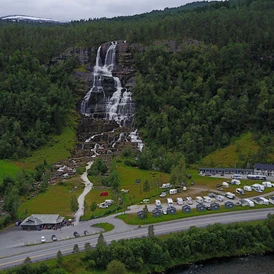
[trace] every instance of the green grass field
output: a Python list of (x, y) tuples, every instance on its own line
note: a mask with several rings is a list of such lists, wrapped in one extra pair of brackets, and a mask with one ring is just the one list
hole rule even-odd
[(108, 223), (98, 223), (93, 225), (92, 226), (92, 227), (96, 227), (103, 228), (104, 230), (104, 232), (106, 232), (110, 231), (114, 229), (114, 226), (112, 224)]
[(25, 202), (20, 204), (18, 212), (22, 215), (27, 209), (28, 215), (35, 214), (58, 214), (64, 217), (72, 218), (73, 214), (70, 208), (70, 200), (73, 195), (79, 196), (82, 192), (84, 188), (77, 187), (79, 188), (75, 191), (70, 192), (73, 186), (63, 186), (55, 185), (53, 186), (49, 186), (47, 191), (44, 193), (42, 193), (35, 197), (25, 201)]
[(7, 176), (15, 177), (17, 173), (18, 172), (20, 171), (20, 167), (15, 164), (15, 163), (10, 161), (0, 160), (0, 184), (1, 184), (4, 177)]

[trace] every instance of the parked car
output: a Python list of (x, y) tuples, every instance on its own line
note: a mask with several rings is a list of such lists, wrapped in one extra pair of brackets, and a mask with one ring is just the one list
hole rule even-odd
[(57, 239), (56, 235), (52, 235), (51, 239), (53, 240), (51, 241), (57, 241)]
[(46, 240), (45, 236), (41, 236), (41, 241), (42, 243), (46, 242)]
[(208, 193), (208, 195), (207, 196), (211, 198), (215, 198), (216, 196), (216, 194), (212, 193)]
[(86, 230), (84, 232), (85, 237), (86, 236), (90, 233)]
[(76, 231), (72, 234), (76, 237), (80, 237), (79, 233)]

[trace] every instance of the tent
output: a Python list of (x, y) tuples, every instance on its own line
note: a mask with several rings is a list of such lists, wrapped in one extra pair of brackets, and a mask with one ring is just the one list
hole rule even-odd
[(100, 196), (108, 196), (108, 192), (104, 191), (106, 192), (101, 192)]

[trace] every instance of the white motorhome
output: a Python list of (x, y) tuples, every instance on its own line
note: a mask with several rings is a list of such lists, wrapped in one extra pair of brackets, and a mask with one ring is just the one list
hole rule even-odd
[(107, 206), (112, 205), (114, 204), (114, 200), (108, 200), (110, 199), (106, 200), (105, 199), (105, 203), (109, 205)]
[(247, 179), (254, 180), (266, 180), (266, 176), (264, 175), (253, 175), (249, 174), (248, 176), (247, 174)]
[(269, 188), (273, 187), (272, 183), (269, 181), (266, 181), (262, 182), (262, 184), (265, 188)]
[(274, 196), (271, 196), (268, 198), (270, 203), (274, 205)]
[(248, 192), (252, 191), (252, 187), (250, 186), (244, 186), (244, 190), (246, 191), (250, 191)]
[(242, 206), (245, 206), (254, 207), (254, 202), (249, 199), (243, 199), (241, 200)]
[(180, 197), (178, 197), (177, 200), (177, 204), (179, 205), (183, 205), (183, 199)]
[(172, 194), (177, 194), (178, 193), (178, 189), (170, 189), (169, 192), (169, 194), (174, 195)]
[(235, 198), (235, 194), (231, 193), (232, 192), (228, 192), (225, 194), (225, 198), (226, 197), (230, 199), (234, 199)]
[(264, 203), (263, 199), (260, 197), (256, 197), (252, 199), (254, 203), (258, 204), (259, 205), (263, 205)]
[(203, 203), (203, 198), (199, 196), (196, 197), (196, 202), (199, 203)]
[(240, 180), (234, 179), (232, 181), (231, 179), (231, 184), (234, 185), (240, 185), (241, 184)]
[(173, 201), (172, 198), (167, 198), (167, 202), (169, 206), (172, 205), (173, 205)]
[(204, 202), (209, 203), (211, 203), (211, 198), (208, 196), (204, 196), (203, 198)]
[(229, 183), (225, 182), (223, 182), (222, 185), (223, 186), (228, 188), (229, 187)]
[(253, 187), (251, 188), (258, 192), (263, 192), (264, 190), (264, 186), (259, 184), (254, 184), (250, 187)]
[(266, 205), (269, 205), (269, 200), (263, 197), (260, 198), (265, 202), (262, 204)]

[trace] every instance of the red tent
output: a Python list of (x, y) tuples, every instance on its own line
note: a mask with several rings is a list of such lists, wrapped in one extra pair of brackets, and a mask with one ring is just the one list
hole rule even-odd
[(103, 192), (99, 195), (102, 196), (108, 196), (108, 192)]

